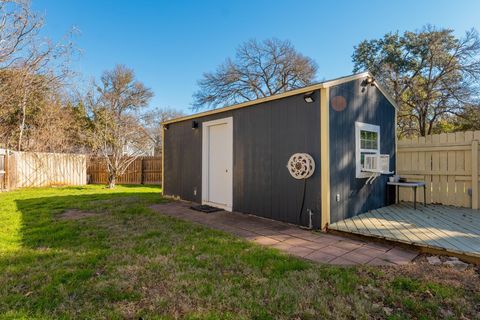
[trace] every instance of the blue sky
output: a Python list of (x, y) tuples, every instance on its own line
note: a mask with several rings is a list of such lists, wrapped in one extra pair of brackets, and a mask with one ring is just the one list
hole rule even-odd
[(81, 0), (33, 0), (33, 8), (46, 16), (44, 33), (54, 39), (58, 39), (74, 26), (82, 32), (76, 39), (77, 46), (83, 50), (83, 54), (74, 66), (84, 79), (98, 78), (103, 70), (110, 69), (117, 63), (124, 64), (134, 69), (138, 78), (155, 92), (151, 107), (172, 107), (190, 113), (193, 92), (197, 89), (197, 81), (204, 72), (213, 70), (228, 57), (233, 57), (237, 45), (252, 38), (260, 40), (271, 37), (290, 40), (298, 51), (314, 59), (318, 65), (318, 80), (333, 78), (349, 74), (352, 70), (351, 56), (354, 45), (365, 39), (377, 38), (390, 31), (416, 30), (427, 24), (454, 29), (459, 36), (471, 27), (480, 30), (480, 1), (420, 0), (382, 1), (378, 0), (360, 1), (308, 1), (304, 0), (290, 1), (275, 0), (235, 1), (167, 1)]

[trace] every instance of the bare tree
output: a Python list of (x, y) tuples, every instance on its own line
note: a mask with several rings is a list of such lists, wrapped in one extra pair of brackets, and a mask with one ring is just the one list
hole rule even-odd
[(5, 0), (0, 0), (0, 68), (2, 69), (10, 67), (22, 53), (23, 49), (29, 46), (37, 35), (43, 24), (43, 20), (30, 9), (30, 2), (26, 0), (15, 0), (11, 1)]
[(239, 46), (236, 53), (236, 59), (227, 59), (225, 63), (221, 64), (215, 72), (204, 73), (203, 77), (198, 83), (200, 88), (194, 95), (194, 108), (199, 109), (205, 107), (213, 108), (269, 96), (311, 84), (316, 75), (317, 66), (312, 59), (297, 52), (290, 42), (276, 39), (268, 39), (261, 42), (251, 40)]
[(130, 164), (143, 154), (149, 143), (149, 138), (141, 124), (141, 115), (139, 111), (148, 104), (153, 94), (151, 90), (135, 79), (134, 71), (122, 65), (117, 65), (113, 70), (104, 72), (101, 78), (100, 84), (94, 85), (95, 91), (91, 92), (87, 99), (89, 108), (92, 114), (93, 134), (90, 140), (92, 147), (106, 162), (108, 173), (108, 188), (114, 188), (118, 177), (124, 173)]
[(51, 44), (49, 41), (44, 43), (32, 46), (26, 58), (20, 59), (13, 68), (18, 71), (18, 75), (20, 79), (18, 88), (21, 92), (20, 93), (21, 98), (18, 107), (20, 111), (20, 117), (18, 141), (17, 150), (23, 150), (23, 138), (26, 122), (27, 109), (30, 95), (33, 91), (42, 88), (46, 92), (55, 92), (60, 90), (63, 86), (63, 80), (69, 75), (70, 71), (66, 62), (70, 56), (72, 47), (70, 43), (66, 45), (60, 44)]
[(398, 120), (401, 135), (413, 135), (418, 134), (422, 136), (431, 134), (439, 121), (449, 115), (455, 114), (461, 114), (466, 105), (470, 105), (478, 96), (480, 73), (480, 38), (475, 30), (468, 31), (463, 38), (456, 38), (451, 29), (437, 29), (431, 26), (426, 26), (421, 31), (413, 32), (406, 32), (402, 35), (395, 33), (386, 34), (383, 38), (368, 41), (364, 41), (357, 46), (352, 57), (355, 65), (354, 72), (367, 69), (373, 72), (376, 78), (386, 86), (395, 99), (400, 108)]
[(71, 107), (70, 97), (65, 93), (62, 84), (52, 83), (52, 79), (40, 75), (30, 75), (28, 88), (22, 87), (24, 76), (23, 70), (11, 69), (0, 70), (0, 80), (3, 84), (4, 91), (10, 94), (9, 102), (3, 105), (0, 123), (0, 137), (6, 147), (12, 149), (18, 148), (21, 140), (20, 150), (25, 151), (64, 152), (78, 152), (78, 144), (74, 137), (75, 132), (83, 123), (75, 118), (75, 109)]
[(25, 137), (23, 144), (23, 148), (30, 151), (51, 152), (70, 152), (74, 153), (79, 151), (73, 146), (76, 146), (75, 135), (70, 131), (78, 125), (71, 109), (65, 107), (64, 102), (61, 96), (53, 94), (43, 95), (43, 98), (37, 102), (42, 105), (38, 109), (28, 127), (28, 133)]
[(3, 135), (12, 131), (10, 124), (14, 121), (15, 108), (18, 107), (19, 99), (18, 88), (22, 86), (21, 78), (18, 71), (10, 72), (8, 70), (24, 53), (24, 49), (30, 47), (37, 35), (43, 23), (41, 19), (31, 11), (28, 1), (2, 1), (0, 3), (0, 101), (0, 128), (3, 129), (0, 137), (8, 147), (10, 142), (8, 137)]
[[(35, 116), (43, 114), (39, 110), (45, 108), (51, 111), (51, 106), (45, 105), (46, 101), (57, 101), (64, 87), (64, 80), (71, 74), (69, 63), (75, 49), (71, 40), (73, 33), (69, 33), (66, 37), (57, 43), (40, 37), (39, 32), (43, 25), (43, 19), (30, 10), (29, 1), (0, 1), (0, 8), (0, 106), (0, 128), (0, 138), (5, 141), (5, 145), (21, 150), (25, 150), (24, 142), (26, 128), (32, 131), (41, 122), (35, 123)], [(28, 137), (30, 148), (38, 149), (32, 137)], [(60, 106), (55, 102), (52, 106)], [(36, 137), (40, 141), (41, 137)]]
[(151, 141), (154, 151), (154, 155), (161, 155), (162, 149), (163, 148), (162, 143), (163, 128), (161, 127), (162, 122), (175, 118), (183, 116), (184, 114), (183, 112), (172, 108), (154, 108), (154, 109), (144, 114), (143, 119), (143, 125)]

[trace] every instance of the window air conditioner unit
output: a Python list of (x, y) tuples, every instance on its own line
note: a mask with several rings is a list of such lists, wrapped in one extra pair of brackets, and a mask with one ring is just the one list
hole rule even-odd
[(388, 173), (389, 173), (389, 165), (390, 159), (389, 155), (383, 155), (374, 154), (370, 155), (365, 155), (363, 170), (367, 172)]
[(383, 154), (367, 154), (364, 159), (364, 163), (362, 171), (365, 172), (372, 173), (372, 176), (367, 180), (366, 184), (369, 183), (371, 184), (375, 179), (377, 177), (382, 174), (394, 174), (390, 170), (389, 164), (390, 162), (390, 156)]

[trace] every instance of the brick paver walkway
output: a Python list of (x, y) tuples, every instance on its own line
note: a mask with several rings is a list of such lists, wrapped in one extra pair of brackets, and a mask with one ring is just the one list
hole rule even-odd
[(357, 265), (361, 264), (372, 265), (400, 265), (409, 263), (417, 256), (418, 252), (401, 248), (397, 246), (372, 242), (355, 240), (339, 236), (305, 230), (290, 224), (239, 213), (222, 211), (213, 213), (204, 213), (189, 209), (192, 204), (185, 202), (170, 202), (170, 203), (154, 205), (152, 209), (160, 213), (198, 223), (239, 236), (259, 244), (279, 249), (292, 255), (318, 262), (339, 265)]

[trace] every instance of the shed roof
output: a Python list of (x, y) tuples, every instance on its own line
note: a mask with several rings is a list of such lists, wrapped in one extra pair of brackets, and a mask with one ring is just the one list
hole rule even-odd
[[(295, 89), (278, 94), (233, 105), (211, 110), (206, 111), (186, 116), (180, 117), (163, 122), (163, 125), (188, 120), (219, 113), (256, 105), (262, 103), (279, 99), (303, 93), (305, 93), (324, 88), (327, 88), (355, 80), (368, 77), (373, 77), (373, 75), (368, 71), (360, 73), (354, 74), (321, 82), (301, 88)], [(398, 109), (394, 100), (380, 84), (376, 81), (372, 82), (392, 105), (396, 109)]]

